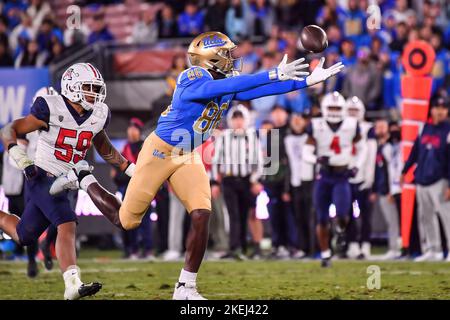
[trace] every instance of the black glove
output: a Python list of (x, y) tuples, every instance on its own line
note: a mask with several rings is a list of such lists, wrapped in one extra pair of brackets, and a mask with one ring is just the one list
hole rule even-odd
[(318, 158), (317, 161), (318, 164), (325, 165), (325, 166), (329, 165), (329, 161), (330, 157), (328, 156), (322, 156)]
[(23, 172), (27, 180), (31, 180), (37, 177), (38, 173), (37, 167), (33, 164), (26, 167)]
[(352, 169), (351, 167), (348, 171), (348, 175), (350, 178), (354, 178), (357, 174), (358, 172), (358, 168), (354, 167)]

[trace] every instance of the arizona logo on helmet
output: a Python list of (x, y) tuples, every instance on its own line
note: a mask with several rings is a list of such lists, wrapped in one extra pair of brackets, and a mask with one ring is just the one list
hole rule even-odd
[(73, 68), (70, 68), (64, 73), (63, 78), (65, 80), (72, 80), (73, 78), (73, 76), (78, 77), (79, 75), (79, 74), (75, 72)]

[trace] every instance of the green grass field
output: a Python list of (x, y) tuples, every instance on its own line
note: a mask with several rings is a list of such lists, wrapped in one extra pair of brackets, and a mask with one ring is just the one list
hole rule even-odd
[[(389, 263), (370, 261), (335, 261), (331, 269), (320, 269), (318, 261), (301, 262), (285, 261), (263, 261), (229, 262), (206, 261), (201, 270), (198, 281), (200, 292), (210, 299), (430, 299), (450, 299), (450, 263), (417, 263), (402, 261)], [(148, 262), (132, 262), (119, 259), (117, 253), (87, 251), (81, 255), (79, 263), (84, 281), (99, 281), (103, 283), (103, 288), (93, 299), (170, 299), (174, 284), (177, 279), (182, 263)], [(45, 271), (41, 264), (39, 276), (35, 279), (28, 279), (26, 275), (26, 264), (22, 262), (10, 262), (0, 261), (0, 299), (61, 299), (63, 291), (62, 277), (56, 266), (51, 272)], [(368, 276), (367, 269), (369, 265), (378, 265), (381, 270), (381, 289), (369, 290), (366, 285)]]

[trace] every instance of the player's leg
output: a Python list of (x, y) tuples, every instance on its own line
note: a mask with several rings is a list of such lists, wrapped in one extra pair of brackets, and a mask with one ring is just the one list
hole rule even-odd
[(53, 261), (51, 249), (52, 243), (53, 245), (56, 241), (57, 233), (57, 228), (52, 225), (51, 224), (47, 230), (47, 233), (45, 238), (41, 244), (40, 247), (44, 257), (44, 264), (46, 269), (49, 270), (53, 269)]
[(385, 195), (380, 195), (378, 200), (380, 205), (381, 210), (388, 227), (388, 251), (382, 259), (389, 260), (394, 259), (400, 257), (400, 252), (398, 244), (399, 232), (399, 227), (398, 214), (394, 199), (390, 199)]
[[(450, 201), (445, 201), (445, 192), (448, 187), (448, 180), (442, 179), (436, 183), (432, 186), (432, 190), (431, 194), (435, 208), (438, 213), (440, 218), (447, 243), (447, 248), (450, 248)], [(450, 262), (450, 254), (448, 254), (446, 260)]]
[[(136, 164), (136, 168), (128, 186), (122, 205), (119, 211), (119, 220), (122, 227), (128, 230), (138, 227), (160, 187), (175, 171), (181, 164), (174, 161), (172, 153), (173, 148), (166, 143), (153, 133), (146, 138), (141, 150)], [(163, 157), (155, 156), (155, 150), (164, 155)]]
[(336, 210), (336, 215), (337, 223), (336, 227), (337, 237), (336, 250), (341, 257), (345, 257), (346, 239), (346, 229), (348, 224), (350, 220), (350, 213), (352, 204), (352, 200), (351, 187), (349, 182), (347, 178), (343, 177), (335, 178), (332, 189), (332, 202), (335, 206)]
[(206, 250), (209, 233), (209, 221), (211, 213), (211, 194), (209, 180), (199, 155), (193, 152), (190, 159), (173, 173), (169, 180), (174, 192), (178, 197), (190, 214), (191, 220), (191, 225), (186, 242), (186, 248), (185, 263), (180, 275), (178, 282), (175, 287), (173, 298), (185, 300), (200, 300), (205, 299), (197, 292), (196, 285), (196, 280), (198, 272)]
[(348, 246), (346, 253), (348, 258), (357, 258), (360, 254), (360, 247), (358, 239), (359, 239), (359, 229), (358, 219), (354, 216), (354, 212), (353, 208), (355, 203), (358, 203), (358, 206), (360, 206), (358, 199), (358, 195), (360, 191), (358, 189), (360, 184), (351, 184), (352, 204), (350, 208), (349, 216), (350, 218), (349, 223), (346, 229), (347, 240)]
[(357, 199), (359, 204), (361, 221), (361, 255), (358, 257), (361, 259), (366, 259), (370, 257), (371, 253), (371, 244), (372, 220), (371, 222), (372, 216), (372, 206), (369, 197), (370, 193), (368, 188), (360, 191)]
[(18, 235), (16, 229), (20, 219), (18, 216), (1, 211), (0, 212), (0, 229), (1, 229), (17, 243), (19, 243), (19, 240)]
[(421, 247), (422, 255), (416, 258), (415, 261), (421, 261), (434, 260), (435, 256), (438, 252), (441, 245), (439, 226), (432, 198), (432, 193), (429, 188), (429, 186), (422, 186), (418, 185), (417, 188), (418, 214), (418, 220), (419, 232), (421, 240)]
[(326, 267), (330, 266), (330, 260), (332, 255), (329, 244), (330, 244), (330, 227), (329, 208), (332, 202), (332, 187), (329, 182), (328, 179), (322, 176), (316, 180), (314, 184), (313, 197), (313, 201), (316, 212), (317, 217), (317, 221), (316, 230), (319, 247), (321, 252), (322, 266)]

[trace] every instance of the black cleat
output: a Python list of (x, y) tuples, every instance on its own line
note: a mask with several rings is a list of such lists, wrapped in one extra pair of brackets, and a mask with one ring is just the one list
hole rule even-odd
[(81, 298), (94, 295), (99, 291), (101, 290), (102, 286), (102, 284), (97, 282), (95, 282), (91, 283), (83, 284), (78, 290), (78, 292)]
[(347, 256), (346, 252), (347, 246), (346, 233), (344, 232), (339, 232), (337, 235), (336, 247), (336, 251), (339, 257), (342, 258), (347, 258)]
[(321, 261), (321, 266), (322, 268), (326, 268), (331, 267), (331, 258), (322, 258)]
[(27, 276), (30, 278), (35, 278), (38, 274), (39, 272), (38, 267), (36, 261), (32, 260), (30, 260), (28, 261), (27, 270)]

